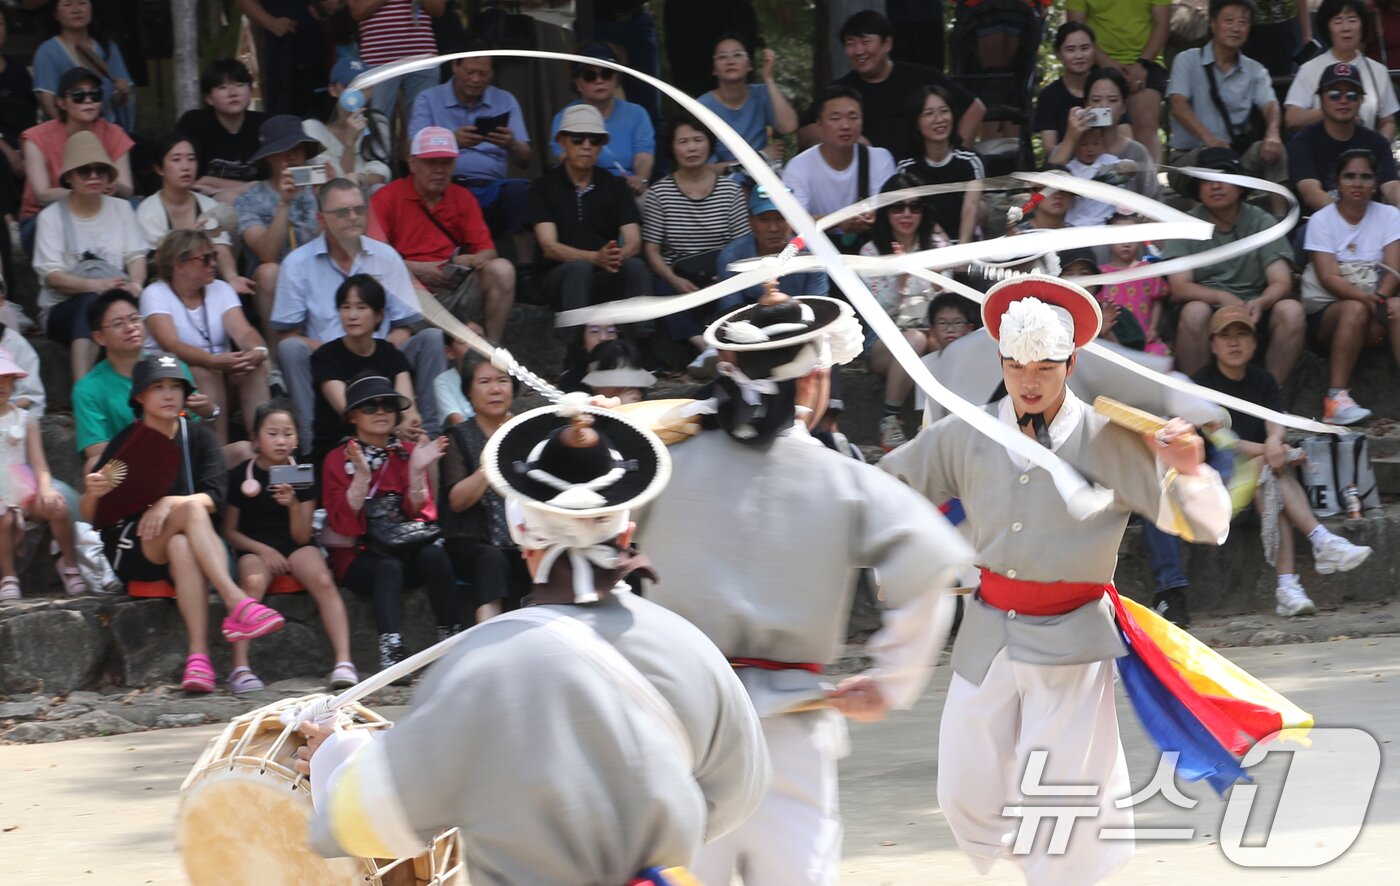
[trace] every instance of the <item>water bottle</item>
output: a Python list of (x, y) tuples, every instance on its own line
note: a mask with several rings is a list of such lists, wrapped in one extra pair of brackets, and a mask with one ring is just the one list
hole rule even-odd
[(1348, 519), (1359, 519), (1362, 515), (1362, 510), (1361, 499), (1357, 488), (1355, 484), (1350, 484), (1345, 487), (1344, 496), (1344, 501)]

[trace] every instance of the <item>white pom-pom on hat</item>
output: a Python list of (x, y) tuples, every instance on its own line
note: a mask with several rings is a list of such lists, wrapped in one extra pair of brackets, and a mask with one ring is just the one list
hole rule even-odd
[(1001, 355), (1022, 364), (1044, 361), (1066, 361), (1074, 351), (1074, 322), (1069, 312), (1063, 308), (1050, 305), (1035, 298), (1025, 298), (1010, 304), (1001, 319), (999, 350)]

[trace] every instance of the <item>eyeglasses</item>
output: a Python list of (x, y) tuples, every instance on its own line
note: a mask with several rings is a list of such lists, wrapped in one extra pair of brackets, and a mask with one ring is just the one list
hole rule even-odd
[(216, 264), (217, 256), (215, 252), (209, 252), (204, 254), (185, 256), (181, 261), (200, 261), (207, 267), (212, 267)]
[(608, 140), (608, 136), (604, 134), (596, 134), (592, 133), (582, 134), (569, 133), (568, 136), (571, 143), (576, 146), (582, 145), (586, 142), (591, 145), (596, 146), (600, 146), (606, 144)]
[(615, 72), (610, 69), (595, 69), (591, 68), (581, 70), (575, 75), (579, 78), (590, 83), (600, 80), (610, 80), (614, 78)]
[(101, 327), (103, 329), (109, 329), (120, 332), (135, 327), (140, 327), (143, 322), (143, 318), (138, 314), (132, 314), (125, 317), (119, 318)]
[(76, 175), (81, 178), (105, 177), (108, 173), (109, 167), (104, 164), (89, 164), (84, 166), (73, 169), (71, 173)]
[(743, 50), (737, 50), (723, 53), (716, 53), (711, 57), (715, 61), (742, 60), (749, 57), (748, 52)]
[(893, 205), (889, 208), (890, 214), (905, 214), (909, 213), (916, 214), (923, 214), (924, 208), (920, 203), (914, 202), (905, 202)]
[(322, 210), (322, 213), (340, 220), (355, 216), (365, 215), (367, 212), (367, 204), (361, 204), (328, 210)]
[(1340, 175), (1341, 181), (1359, 181), (1365, 183), (1371, 183), (1375, 181), (1377, 177), (1375, 173), (1365, 172), (1345, 172)]
[(66, 94), (69, 100), (76, 103), (101, 103), (104, 97), (102, 89), (90, 89), (73, 91)]
[(1324, 95), (1331, 101), (1342, 101), (1355, 102), (1359, 100), (1361, 94), (1355, 90), (1337, 90), (1328, 90)]
[(381, 398), (367, 401), (355, 406), (354, 409), (366, 415), (373, 415), (383, 412), (400, 412), (400, 402), (395, 398)]
[(945, 319), (935, 321), (933, 325), (941, 330), (954, 330), (967, 327), (970, 323), (965, 319)]

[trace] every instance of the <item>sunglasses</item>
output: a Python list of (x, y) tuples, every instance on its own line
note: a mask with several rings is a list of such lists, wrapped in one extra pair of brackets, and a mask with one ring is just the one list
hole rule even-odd
[(217, 256), (215, 252), (210, 252), (202, 254), (186, 256), (181, 260), (186, 261), (200, 261), (207, 267), (212, 267), (216, 264)]
[(81, 178), (105, 177), (108, 173), (109, 169), (105, 164), (90, 164), (71, 170), (71, 174), (74, 174)]
[(1374, 182), (1377, 177), (1375, 173), (1365, 172), (1345, 172), (1340, 175), (1341, 181), (1359, 181), (1365, 183)]
[(610, 69), (582, 69), (575, 76), (589, 83), (595, 82), (599, 80), (610, 80), (614, 78), (615, 72)]
[(606, 144), (608, 140), (608, 136), (603, 134), (577, 134), (569, 133), (569, 141), (576, 146), (582, 145), (586, 142), (591, 145), (596, 146), (600, 146)]
[(1344, 100), (1351, 102), (1355, 102), (1359, 100), (1361, 94), (1355, 90), (1334, 90), (1329, 90), (1325, 93), (1325, 97), (1334, 102)]
[(76, 103), (100, 103), (104, 98), (102, 89), (90, 89), (88, 90), (79, 90), (73, 91), (67, 94), (69, 100)]
[(380, 398), (366, 401), (356, 406), (355, 410), (359, 411), (366, 415), (373, 415), (383, 412), (390, 412), (395, 413), (400, 411), (400, 402), (395, 398)]
[(322, 210), (323, 214), (342, 220), (350, 217), (363, 215), (367, 213), (367, 205), (362, 204), (329, 210)]
[(891, 214), (905, 214), (909, 213), (916, 214), (922, 214), (924, 210), (923, 206), (916, 202), (906, 202), (892, 205), (889, 209)]

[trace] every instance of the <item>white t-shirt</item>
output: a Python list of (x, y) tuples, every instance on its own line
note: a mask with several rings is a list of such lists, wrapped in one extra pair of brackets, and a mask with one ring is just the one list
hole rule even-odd
[[(136, 210), (136, 216), (141, 229), (141, 235), (150, 249), (155, 249), (163, 236), (172, 229), (171, 219), (158, 192), (144, 199)], [(196, 202), (196, 215), (202, 214), (217, 206), (217, 202), (212, 198), (197, 192), (192, 192)], [(232, 242), (228, 232), (220, 231), (212, 240), (216, 245), (231, 246)]]
[[(857, 179), (858, 157), (855, 153), (846, 169), (838, 171), (829, 166), (820, 153), (820, 146), (814, 146), (792, 158), (784, 169), (783, 180), (796, 198), (813, 216), (822, 216), (856, 203), (858, 197)], [(870, 147), (869, 152), (869, 168), (867, 196), (877, 195), (885, 181), (894, 174), (896, 165), (892, 154), (884, 148)]]
[[(170, 316), (180, 341), (215, 354), (223, 353), (233, 349), (224, 321), (225, 314), (232, 309), (242, 310), (241, 302), (236, 292), (225, 281), (215, 280), (205, 287), (204, 302), (197, 308), (189, 309), (165, 282), (152, 283), (143, 290), (140, 301), (141, 313), (144, 319), (158, 314)], [(155, 351), (163, 350), (148, 333), (146, 348)]]
[[(1400, 111), (1400, 106), (1392, 83), (1384, 65), (1373, 59), (1359, 54), (1352, 63), (1359, 65), (1363, 84), (1364, 94), (1358, 119), (1366, 127), (1376, 129), (1377, 117), (1389, 117)], [(1327, 67), (1341, 61), (1329, 50), (1303, 64), (1295, 75), (1284, 101), (1284, 105), (1307, 109), (1320, 107), (1317, 90), (1321, 75)]]
[[(1114, 208), (1106, 203), (1079, 195), (1074, 201), (1065, 218), (1065, 225), (1073, 227), (1103, 224), (1113, 213)], [(1093, 164), (1085, 164), (1076, 159), (1071, 159), (1066, 165), (1067, 170), (1073, 175), (1082, 179), (1092, 180), (1107, 168), (1119, 163), (1120, 159), (1113, 154), (1105, 153), (1097, 158)]]
[[(1309, 252), (1323, 252), (1333, 255), (1339, 263), (1352, 261), (1379, 262), (1387, 245), (1400, 239), (1400, 210), (1390, 204), (1373, 202), (1368, 204), (1366, 213), (1359, 225), (1353, 226), (1342, 217), (1335, 204), (1328, 205), (1311, 217), (1305, 231), (1304, 249)], [(1301, 296), (1307, 313), (1314, 313), (1337, 299), (1322, 287), (1310, 260), (1304, 272)]]
[(69, 293), (60, 292), (42, 284), (55, 271), (72, 269), (85, 253), (104, 259), (121, 273), (125, 273), (127, 262), (146, 255), (147, 247), (140, 234), (134, 211), (126, 200), (104, 195), (99, 213), (89, 219), (72, 214), (74, 243), (66, 242), (63, 214), (67, 198), (49, 205), (39, 213), (36, 231), (33, 268), (41, 283), (39, 302), (42, 323), (47, 323), (48, 313), (56, 304), (70, 297)]

